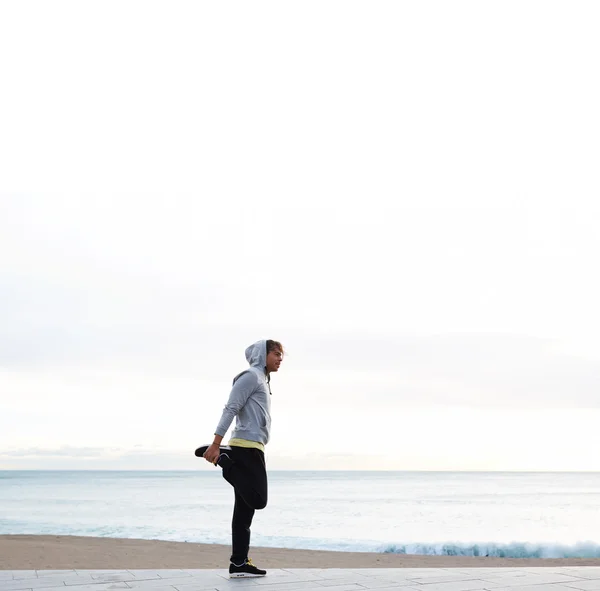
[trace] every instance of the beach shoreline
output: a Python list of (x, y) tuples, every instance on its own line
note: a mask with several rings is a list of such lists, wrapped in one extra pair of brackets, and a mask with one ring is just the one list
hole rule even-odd
[[(136, 539), (57, 535), (0, 535), (0, 570), (129, 569), (203, 569), (226, 568), (229, 562), (230, 545)], [(367, 552), (353, 552), (256, 547), (251, 547), (250, 555), (256, 563), (265, 568), (402, 568), (519, 567), (593, 566), (600, 566), (600, 558), (517, 558), (413, 555)]]

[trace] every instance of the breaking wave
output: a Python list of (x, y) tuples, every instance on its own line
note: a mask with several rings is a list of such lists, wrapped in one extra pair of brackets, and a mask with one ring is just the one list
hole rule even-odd
[(392, 545), (387, 546), (382, 549), (383, 553), (430, 555), (490, 557), (515, 558), (593, 558), (600, 557), (600, 544), (589, 542), (583, 542), (571, 545), (528, 543), (513, 542), (508, 544), (488, 543), (443, 543), (425, 544), (421, 543)]

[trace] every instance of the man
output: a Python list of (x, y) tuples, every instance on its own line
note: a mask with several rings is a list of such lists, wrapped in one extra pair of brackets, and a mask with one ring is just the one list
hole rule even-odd
[[(250, 528), (255, 511), (262, 509), (267, 505), (268, 489), (264, 449), (269, 440), (271, 420), (270, 413), (270, 374), (278, 370), (283, 358), (283, 346), (279, 342), (271, 340), (261, 340), (249, 346), (244, 353), (250, 367), (235, 377), (230, 395), (214, 434), (214, 443), (197, 448), (194, 454), (222, 468), (224, 478), (234, 487), (235, 497), (232, 524), (232, 552), (229, 569), (230, 577), (257, 577), (266, 575), (266, 571), (256, 567), (248, 557), (250, 538)], [(236, 424), (227, 446), (220, 445), (235, 416)]]

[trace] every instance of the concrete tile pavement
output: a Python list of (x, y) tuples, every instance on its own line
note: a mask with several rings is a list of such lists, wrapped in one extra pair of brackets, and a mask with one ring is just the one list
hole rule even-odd
[(600, 591), (600, 567), (575, 567), (482, 568), (312, 569), (270, 569), (266, 577), (247, 579), (229, 579), (226, 569), (60, 570), (0, 571), (0, 591), (103, 591), (122, 589), (135, 589), (139, 591), (254, 591), (363, 591), (371, 589), (379, 591), (550, 591)]

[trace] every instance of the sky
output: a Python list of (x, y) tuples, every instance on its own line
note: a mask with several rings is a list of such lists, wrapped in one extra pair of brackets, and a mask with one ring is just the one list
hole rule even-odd
[(0, 11), (0, 469), (215, 469), (192, 455), (196, 446), (211, 441), (235, 375), (245, 367), (244, 348), (260, 339), (282, 340), (287, 357), (272, 381), (272, 429), (266, 463), (272, 470), (600, 470), (600, 282), (597, 269), (600, 250), (600, 152), (599, 6), (593, 2), (227, 2), (58, 2), (3, 2)]

